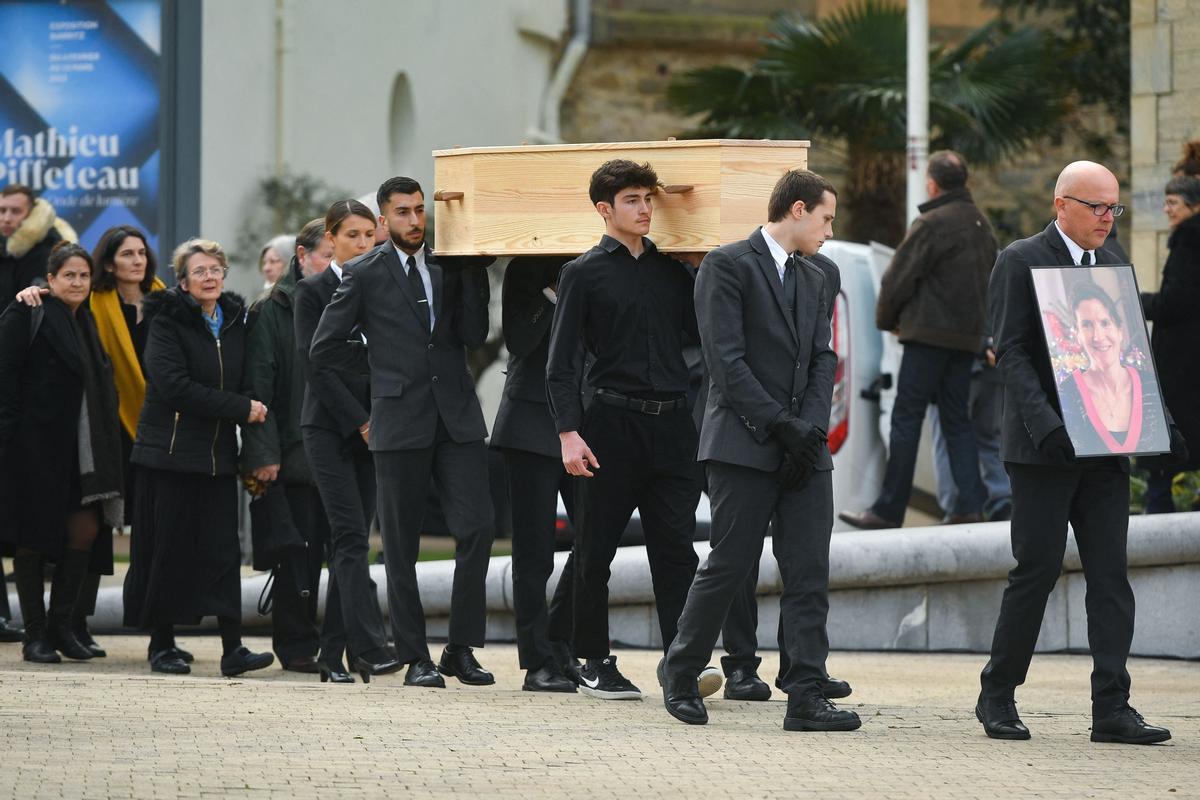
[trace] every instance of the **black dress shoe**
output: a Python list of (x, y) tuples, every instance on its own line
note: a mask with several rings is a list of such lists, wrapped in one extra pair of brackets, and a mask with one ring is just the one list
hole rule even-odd
[(1153, 744), (1171, 740), (1171, 734), (1168, 729), (1147, 724), (1141, 715), (1134, 709), (1127, 705), (1115, 713), (1100, 719), (1093, 719), (1091, 742), (1101, 742), (1131, 744)]
[(358, 672), (364, 683), (369, 683), (372, 675), (390, 674), (398, 671), (403, 665), (389, 648), (376, 648), (352, 659), (351, 667), (353, 671)]
[(445, 682), (435, 665), (429, 660), (417, 660), (410, 664), (406, 673), (404, 681), (404, 685), (430, 688), (445, 688)]
[(578, 690), (575, 682), (561, 673), (555, 664), (548, 662), (536, 670), (527, 670), (522, 688), (524, 691), (547, 692), (574, 693)]
[(570, 643), (559, 640), (551, 640), (551, 646), (554, 652), (554, 657), (560, 671), (577, 686), (581, 683), (580, 674), (582, 666), (572, 653)]
[(771, 689), (765, 682), (761, 680), (754, 669), (747, 667), (732, 670), (726, 678), (724, 693), (726, 699), (746, 701), (764, 701), (769, 699), (771, 695)]
[(39, 637), (26, 642), (22, 649), (23, 659), (33, 663), (54, 664), (61, 663), (62, 659), (46, 637)]
[(447, 645), (442, 654), (437, 668), (442, 674), (458, 678), (461, 683), (469, 685), (491, 685), (496, 682), (493, 674), (483, 669), (474, 656), (471, 648), (466, 646)]
[(839, 709), (816, 689), (812, 689), (804, 694), (796, 697), (789, 697), (788, 706), (783, 726), (786, 731), (850, 731), (858, 729), (861, 725), (861, 721), (855, 712)]
[(667, 676), (665, 669), (665, 659), (661, 659), (656, 670), (659, 683), (663, 690), (664, 705), (668, 713), (673, 717), (688, 724), (700, 725), (708, 723), (708, 714), (698, 689), (697, 680), (689, 676)]
[(315, 658), (308, 656), (303, 656), (285, 661), (281, 658), (280, 661), (282, 670), (308, 674), (315, 674), (319, 672), (319, 665)]
[(889, 529), (902, 527), (902, 523), (885, 520), (873, 511), (869, 509), (861, 512), (844, 511), (838, 514), (839, 519), (856, 528), (870, 530)]
[(189, 665), (181, 658), (176, 655), (172, 648), (152, 653), (149, 659), (152, 672), (171, 674), (189, 674), (191, 670)]
[(355, 683), (354, 677), (344, 669), (339, 658), (338, 664), (330, 664), (324, 661), (315, 662), (320, 675), (320, 683), (330, 682), (335, 683)]
[[(0, 642), (7, 643), (16, 643), (24, 641), (24, 629), (15, 625), (6, 618), (0, 617)], [(1, 584), (0, 588), (4, 588)]]
[(263, 669), (274, 663), (274, 655), (270, 653), (255, 653), (243, 646), (229, 654), (222, 656), (220, 664), (221, 674), (226, 677), (234, 677), (250, 671)]
[[(189, 664), (194, 661), (194, 657), (192, 653), (174, 645), (160, 652), (166, 652), (170, 653), (172, 657)], [(148, 650), (147, 660), (152, 661), (155, 655), (155, 651)]]
[(976, 718), (983, 724), (986, 735), (990, 738), (1004, 740), (1030, 740), (1030, 732), (1020, 719), (1014, 701), (1010, 699), (999, 700), (985, 699), (981, 694), (975, 709)]
[(64, 623), (52, 619), (47, 628), (47, 641), (51, 647), (60, 652), (67, 658), (80, 661), (93, 659), (93, 653), (78, 640), (69, 626)]
[(106, 652), (95, 640), (85, 626), (76, 626), (74, 629), (75, 636), (79, 643), (91, 652), (93, 657), (98, 658), (103, 658), (107, 656)]

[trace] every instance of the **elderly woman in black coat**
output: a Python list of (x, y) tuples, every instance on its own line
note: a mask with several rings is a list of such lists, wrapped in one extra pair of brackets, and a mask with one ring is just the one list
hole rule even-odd
[(1140, 459), (1140, 465), (1149, 469), (1146, 503), (1146, 513), (1168, 513), (1175, 510), (1170, 487), (1177, 472), (1200, 469), (1200, 373), (1196, 360), (1196, 346), (1200, 339), (1200, 213), (1200, 177), (1180, 176), (1169, 181), (1165, 188), (1164, 210), (1172, 229), (1168, 242), (1169, 255), (1163, 270), (1160, 288), (1157, 293), (1142, 293), (1141, 299), (1146, 319), (1153, 323), (1151, 342), (1164, 401), (1185, 439), (1190, 456), (1183, 462), (1165, 457)]
[(191, 671), (182, 653), (175, 645), (174, 624), (195, 624), (203, 617), (216, 615), (222, 638), (221, 674), (231, 676), (269, 666), (275, 658), (269, 653), (253, 653), (242, 645), (236, 425), (258, 424), (266, 419), (267, 407), (241, 393), (246, 331), (243, 299), (223, 290), (228, 261), (219, 243), (196, 238), (179, 245), (172, 258), (178, 286), (145, 298), (142, 311), (150, 326), (145, 353), (146, 394), (131, 458), (138, 469), (131, 561), (124, 588), (125, 624), (152, 630), (149, 651), (152, 671), (181, 674)]
[[(0, 514), (7, 523), (0, 532), (4, 552), (14, 555), (14, 569), (26, 633), (23, 655), (28, 662), (61, 663), (59, 652), (71, 659), (90, 659), (94, 654), (76, 638), (71, 622), (87, 572), (112, 572), (111, 526), (122, 524), (122, 470), (116, 393), (110, 364), (86, 303), (91, 288), (92, 259), (76, 244), (61, 243), (51, 252), (48, 263), (49, 295), (40, 309), (14, 302), (0, 318)], [(55, 561), (48, 616), (43, 599), (43, 561)]]

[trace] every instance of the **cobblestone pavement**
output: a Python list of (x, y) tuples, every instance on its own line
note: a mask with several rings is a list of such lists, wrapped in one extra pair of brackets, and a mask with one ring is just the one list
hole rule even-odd
[[(320, 685), (315, 677), (283, 673), (278, 667), (230, 681), (219, 677), (217, 637), (181, 637), (180, 644), (197, 653), (193, 676), (152, 676), (145, 661), (146, 638), (107, 636), (108, 659), (54, 666), (25, 665), (16, 645), (0, 645), (0, 753), (0, 797), (267, 797), (414, 796), (741, 797), (896, 798), (1091, 797), (1170, 798), (1198, 796), (1200, 780), (1200, 665), (1193, 662), (1133, 660), (1134, 703), (1153, 722), (1170, 726), (1176, 738), (1163, 746), (1094, 745), (1088, 741), (1088, 658), (1076, 656), (1039, 656), (1018, 701), (1034, 737), (1029, 743), (987, 740), (972, 715), (982, 657), (973, 655), (834, 653), (830, 673), (851, 681), (856, 691), (845, 703), (865, 718), (861, 731), (851, 733), (785, 733), (781, 726), (785, 706), (780, 695), (766, 704), (711, 699), (709, 726), (686, 726), (666, 716), (653, 675), (658, 653), (621, 650), (620, 668), (648, 693), (643, 702), (604, 702), (581, 696), (522, 693), (513, 646), (489, 646), (478, 655), (497, 675), (498, 685), (479, 689), (452, 683), (446, 691), (406, 688), (401, 673), (350, 686)], [(777, 662), (772, 653), (763, 664), (763, 677), (772, 678)], [(268, 640), (249, 639), (252, 649), (266, 649)]]

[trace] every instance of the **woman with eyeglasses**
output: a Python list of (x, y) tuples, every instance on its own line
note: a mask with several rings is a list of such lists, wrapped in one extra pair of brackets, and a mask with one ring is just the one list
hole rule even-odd
[(125, 625), (151, 630), (151, 670), (182, 675), (191, 671), (174, 642), (175, 624), (197, 624), (202, 617), (216, 615), (222, 639), (221, 674), (230, 677), (271, 665), (273, 654), (250, 652), (241, 641), (241, 600), (236, 427), (264, 422), (268, 408), (241, 392), (246, 332), (244, 299), (224, 289), (227, 261), (221, 245), (210, 240), (191, 239), (177, 247), (172, 259), (178, 286), (145, 298), (142, 311), (149, 325), (145, 356), (146, 393), (132, 454), (138, 472), (130, 566), (124, 586)]
[[(119, 441), (117, 403), (110, 362), (104, 352), (87, 302), (92, 283), (92, 259), (77, 244), (61, 243), (50, 252), (47, 270), (49, 293), (39, 309), (16, 301), (0, 317), (0, 520), (0, 549), (14, 557), (14, 570), (26, 633), (23, 658), (36, 663), (60, 663), (59, 653), (76, 660), (92, 659), (93, 653), (76, 638), (72, 624), (83, 598), (80, 589), (88, 572), (112, 571), (111, 526), (122, 524), (122, 467)], [(44, 602), (43, 564), (54, 562), (48, 614)]]
[[(1200, 194), (1200, 178), (1180, 174), (1167, 182), (1163, 209), (1171, 228), (1168, 244), (1169, 254), (1163, 269), (1159, 291), (1140, 295), (1145, 317), (1153, 326), (1151, 341), (1163, 398), (1183, 436), (1190, 454), (1185, 462), (1160, 457), (1139, 459), (1139, 465), (1149, 469), (1145, 508), (1147, 513), (1169, 513), (1176, 510), (1172, 495), (1172, 486), (1177, 473), (1200, 469), (1200, 373), (1196, 361), (1196, 342), (1200, 342)], [(1182, 510), (1192, 510), (1196, 501), (1194, 497)], [(1186, 150), (1184, 155), (1197, 155)]]

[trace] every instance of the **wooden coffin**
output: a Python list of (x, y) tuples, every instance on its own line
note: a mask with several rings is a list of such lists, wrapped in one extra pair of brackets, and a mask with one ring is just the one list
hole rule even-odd
[(433, 208), (437, 252), (452, 255), (575, 255), (593, 246), (604, 232), (603, 221), (588, 198), (589, 177), (604, 161), (619, 158), (652, 164), (663, 186), (656, 200), (650, 237), (662, 251), (704, 251), (744, 238), (766, 219), (767, 202), (776, 181), (787, 169), (807, 167), (808, 141), (674, 140), (656, 142), (469, 148), (434, 151), (435, 189)]

